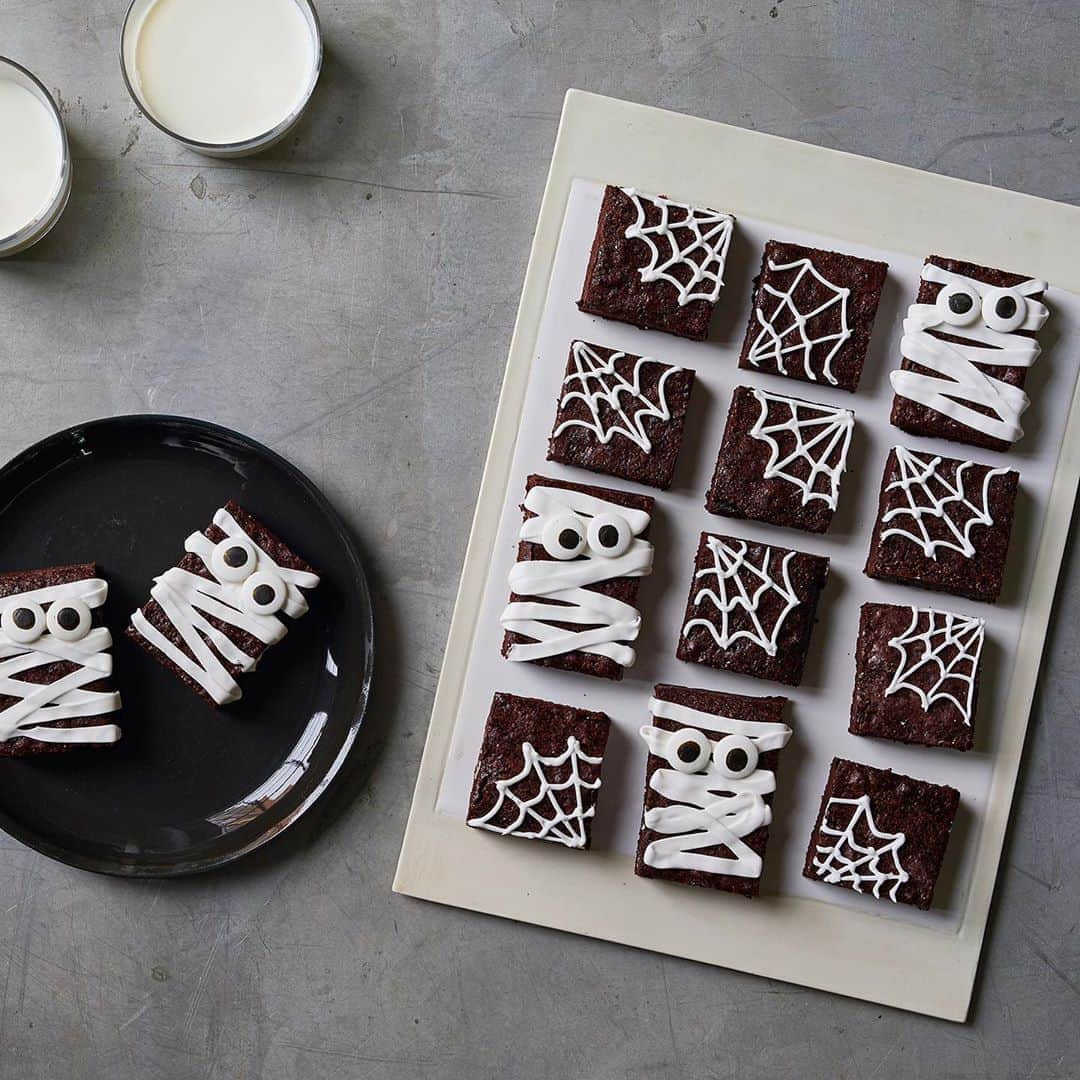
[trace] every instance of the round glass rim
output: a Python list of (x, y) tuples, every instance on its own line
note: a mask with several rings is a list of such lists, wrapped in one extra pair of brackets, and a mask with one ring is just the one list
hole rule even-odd
[(320, 77), (324, 58), (324, 42), (320, 19), (312, 0), (292, 0), (309, 14), (315, 49), (314, 62), (308, 86), (296, 107), (276, 125), (261, 134), (236, 142), (221, 143), (202, 141), (186, 136), (172, 129), (156, 117), (136, 88), (137, 77), (135, 72), (129, 72), (125, 54), (125, 45), (134, 9), (147, 0), (130, 0), (120, 31), (119, 59), (122, 78), (126, 89), (133, 102), (150, 123), (172, 139), (194, 150), (222, 156), (239, 156), (269, 147), (285, 135), (298, 121), (309, 105)]
[(61, 166), (58, 178), (43, 209), (21, 228), (6, 236), (0, 235), (0, 257), (16, 254), (40, 240), (53, 228), (65, 210), (70, 195), (73, 166), (67, 130), (57, 102), (38, 76), (17, 61), (0, 53), (0, 68), (10, 67), (30, 81), (37, 89), (57, 124), (61, 138)]

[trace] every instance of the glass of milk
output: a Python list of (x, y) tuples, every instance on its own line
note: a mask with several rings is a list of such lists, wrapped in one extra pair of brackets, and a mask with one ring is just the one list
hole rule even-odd
[(58, 108), (43, 84), (21, 65), (0, 55), (0, 258), (14, 254), (37, 242), (54, 226), (66, 206), (71, 190), (72, 166), (66, 131)]
[(264, 150), (285, 136), (301, 116), (310, 99), (321, 70), (323, 47), (318, 17), (310, 0), (131, 0), (121, 35), (121, 65), (128, 91), (141, 111), (166, 134), (197, 152), (218, 157), (237, 157)]

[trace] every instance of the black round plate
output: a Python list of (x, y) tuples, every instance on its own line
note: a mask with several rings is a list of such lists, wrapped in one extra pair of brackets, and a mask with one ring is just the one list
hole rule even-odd
[[(358, 552), (337, 514), (313, 484), (284, 459), (245, 436), (201, 421), (167, 416), (129, 416), (90, 422), (52, 436), (18, 456), (0, 471), (0, 571), (97, 561), (110, 586), (106, 617), (114, 639), (115, 680), (122, 697), (122, 742), (112, 747), (0, 761), (0, 827), (24, 843), (65, 863), (94, 871), (130, 876), (171, 876), (207, 870), (246, 854), (284, 830), (315, 802), (345, 761), (362, 721), (372, 670), (373, 625), (370, 598)], [(176, 563), (188, 534), (203, 528), (230, 496), (260, 519), (321, 573), (321, 585), (309, 595), (311, 608), (263, 658), (257, 671), (241, 678), (242, 700), (215, 711), (123, 635), (131, 612), (146, 601), (153, 577)]]

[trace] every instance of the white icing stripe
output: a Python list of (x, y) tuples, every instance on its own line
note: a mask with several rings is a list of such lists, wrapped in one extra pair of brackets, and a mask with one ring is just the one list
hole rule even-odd
[[(803, 370), (807, 380), (816, 381), (821, 375), (834, 386), (838, 381), (832, 372), (832, 362), (836, 354), (852, 334), (848, 321), (848, 301), (851, 289), (834, 285), (818, 271), (808, 257), (786, 263), (768, 262), (769, 272), (778, 273), (797, 270), (787, 290), (781, 291), (766, 282), (762, 291), (778, 300), (768, 317), (760, 304), (754, 308), (760, 329), (748, 352), (747, 359), (757, 368), (765, 360), (772, 360), (780, 374), (788, 375), (785, 357), (801, 355)], [(807, 312), (799, 311), (796, 293), (808, 274), (832, 294)], [(839, 307), (839, 328), (813, 338), (807, 330), (807, 324), (815, 319), (830, 318)], [(813, 349), (822, 345), (832, 345), (821, 364), (820, 374), (811, 364)]]
[[(865, 885), (870, 885), (874, 896), (880, 898), (882, 888), (891, 886), (888, 896), (895, 904), (900, 886), (910, 879), (900, 862), (899, 853), (906, 840), (904, 833), (890, 833), (879, 830), (873, 819), (869, 796), (865, 794), (856, 799), (829, 798), (818, 835), (833, 842), (816, 845), (813, 865), (819, 877), (829, 884), (845, 885), (862, 894)], [(853, 807), (844, 827), (829, 824), (835, 819), (836, 808)], [(865, 832), (867, 843), (860, 842), (856, 837)]]
[[(1019, 419), (1030, 403), (1024, 391), (980, 370), (976, 365), (1029, 368), (1040, 355), (1039, 342), (1016, 331), (1038, 331), (1049, 317), (1046, 306), (1030, 297), (1046, 290), (1046, 282), (1029, 280), (1011, 289), (1000, 289), (931, 264), (924, 265), (922, 278), (944, 286), (934, 304), (912, 304), (903, 325), (902, 355), (933, 374), (900, 369), (889, 375), (896, 393), (990, 437), (1013, 443), (1024, 434)], [(1008, 332), (995, 328), (985, 320), (994, 319), (993, 306), (1001, 301), (1014, 306), (1019, 322)], [(948, 295), (961, 291), (970, 316), (962, 323), (949, 313)], [(963, 343), (942, 341), (931, 330), (964, 339)], [(982, 303), (982, 316), (976, 309)]]
[[(574, 341), (570, 349), (576, 369), (563, 380), (564, 393), (559, 406), (563, 411), (575, 400), (580, 400), (590, 412), (590, 420), (572, 418), (564, 421), (554, 429), (553, 439), (572, 427), (581, 427), (591, 431), (600, 443), (606, 445), (617, 435), (626, 438), (646, 454), (651, 453), (652, 443), (645, 429), (645, 423), (650, 417), (665, 423), (672, 417), (665, 393), (666, 382), (672, 374), (681, 369), (644, 356), (636, 359), (631, 382), (617, 371), (616, 364), (627, 355), (622, 352), (614, 352), (605, 360), (586, 342)], [(663, 369), (658, 381), (655, 402), (641, 391), (642, 369), (651, 364)], [(601, 407), (614, 416), (609, 419), (610, 426), (606, 426), (601, 413)]]
[[(639, 238), (647, 244), (650, 252), (649, 262), (639, 270), (641, 280), (647, 283), (664, 279), (676, 288), (680, 307), (695, 300), (716, 301), (722, 286), (726, 257), (734, 226), (734, 218), (728, 214), (675, 202), (659, 196), (645, 196), (630, 188), (622, 188), (635, 206), (638, 219), (626, 229), (625, 236), (629, 239)], [(646, 202), (656, 206), (660, 212), (660, 221), (655, 225), (647, 225)], [(685, 234), (685, 247), (680, 246), (678, 234)], [(675, 220), (670, 219), (673, 208), (681, 213)], [(658, 240), (666, 243), (666, 253), (661, 252)], [(670, 271), (680, 269), (685, 281)]]
[(281, 566), (246, 533), (225, 508), (216, 511), (213, 522), (231, 540), (247, 541), (255, 551), (256, 561), (242, 581), (221, 580), (213, 565), (216, 545), (201, 533), (193, 533), (184, 544), (187, 552), (197, 555), (212, 578), (208, 579), (175, 566), (156, 578), (150, 593), (183, 640), (186, 649), (179, 647), (149, 621), (139, 609), (130, 617), (135, 630), (194, 681), (220, 706), (239, 699), (242, 691), (225, 664), (247, 672), (253, 670), (257, 662), (211, 621), (211, 617), (248, 634), (269, 646), (283, 639), (288, 629), (275, 612), (253, 610), (245, 605), (244, 583), (258, 574), (282, 583), (284, 600), (281, 610), (295, 619), (309, 611), (302, 589), (314, 589), (319, 583), (318, 575)]
[[(524, 521), (518, 536), (527, 542), (544, 543), (547, 526), (565, 513), (625, 523), (631, 537), (625, 551), (612, 557), (586, 546), (581, 558), (565, 561), (537, 559), (516, 562), (510, 571), (509, 584), (513, 594), (531, 599), (511, 602), (505, 608), (500, 619), (503, 629), (535, 640), (511, 645), (507, 658), (513, 661), (530, 661), (577, 651), (603, 656), (626, 668), (633, 665), (637, 654), (628, 643), (636, 640), (641, 624), (640, 612), (631, 605), (586, 587), (618, 577), (642, 577), (651, 571), (654, 546), (638, 537), (649, 525), (649, 514), (576, 491), (538, 486), (528, 491), (524, 507), (535, 516)], [(552, 625), (553, 621), (591, 628), (576, 631)]]
[[(645, 864), (657, 869), (687, 870), (749, 878), (761, 877), (762, 858), (745, 843), (745, 837), (772, 820), (771, 810), (763, 798), (775, 790), (775, 773), (758, 766), (758, 753), (781, 749), (790, 739), (791, 729), (784, 723), (747, 721), (710, 714), (653, 697), (649, 702), (652, 715), (684, 726), (675, 733), (652, 725), (640, 730), (651, 754), (667, 759), (671, 768), (657, 768), (649, 779), (649, 788), (673, 804), (649, 809), (643, 815), (643, 828), (666, 835), (647, 844), (643, 857)], [(718, 738), (705, 737), (703, 749), (709, 753), (690, 763), (679, 752), (689, 744), (692, 750), (702, 743), (689, 738), (703, 729)], [(746, 765), (732, 769), (727, 763), (732, 750), (740, 751)], [(730, 857), (701, 854), (703, 848), (722, 847), (732, 852)]]
[[(79, 603), (92, 610), (102, 607), (107, 597), (107, 583), (101, 579), (87, 579), (11, 595), (1, 602), (5, 616), (0, 621), (0, 695), (16, 699), (12, 705), (0, 712), (0, 743), (22, 737), (53, 744), (115, 743), (122, 736), (118, 725), (102, 723), (76, 728), (59, 728), (48, 726), (57, 722), (104, 716), (121, 710), (119, 693), (85, 689), (112, 673), (111, 636), (106, 627), (88, 629), (79, 640), (62, 640), (46, 629), (35, 641), (23, 642), (12, 639), (4, 628), (9, 611), (32, 604), (42, 608)], [(77, 665), (76, 670), (48, 684), (31, 683), (17, 677), (29, 671), (60, 661)]]
[[(816, 498), (823, 501), (832, 509), (837, 509), (841, 477), (846, 470), (846, 460), (854, 427), (854, 413), (849, 410), (805, 402), (753, 388), (752, 392), (760, 407), (758, 418), (750, 430), (750, 436), (767, 444), (770, 456), (764, 472), (764, 479), (783, 479), (801, 490), (803, 507)], [(780, 409), (781, 418), (768, 423), (772, 407)], [(780, 441), (791, 441), (791, 450), (785, 454), (781, 448)]]

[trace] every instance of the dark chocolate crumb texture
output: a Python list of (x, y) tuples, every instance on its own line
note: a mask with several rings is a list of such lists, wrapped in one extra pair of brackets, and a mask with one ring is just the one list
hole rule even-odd
[(726, 536), (701, 533), (677, 654), (677, 658), (796, 686), (800, 684), (819, 597), (828, 576), (828, 558)]
[(467, 819), (468, 826), (511, 836), (551, 841), (572, 848), (588, 850), (601, 782), (602, 763), (611, 724), (605, 713), (584, 710), (537, 699), (496, 692), (492, 702), (476, 766)]
[(759, 275), (755, 283), (754, 303), (740, 358), (740, 366), (811, 382), (817, 382), (854, 392), (859, 382), (888, 269), (888, 263), (772, 240), (766, 243)]
[(118, 742), (121, 730), (110, 718), (122, 708), (120, 698), (112, 686), (112, 638), (100, 615), (109, 589), (93, 563), (0, 574), (0, 758), (66, 751), (76, 746), (102, 746)]
[(636, 661), (632, 644), (639, 634), (641, 615), (635, 606), (640, 578), (651, 572), (654, 549), (647, 539), (654, 501), (652, 497), (531, 475), (527, 480), (517, 560), (510, 573), (511, 597), (500, 619), (505, 632), (502, 652), (510, 661), (524, 661), (617, 680)]
[(706, 339), (712, 313), (720, 292), (734, 220), (730, 214), (674, 202), (662, 196), (645, 196), (632, 188), (606, 187), (579, 306), (583, 312), (697, 340)]
[(840, 758), (834, 757), (802, 872), (809, 879), (924, 909), (930, 907), (959, 803), (959, 792), (950, 786), (936, 784)]
[(309, 610), (303, 590), (313, 590), (320, 582), (314, 570), (259, 521), (232, 500), (215, 513), (212, 523), (202, 532), (193, 533), (185, 542), (186, 553), (177, 565), (155, 579), (150, 600), (133, 614), (126, 634), (210, 705), (226, 705), (242, 697), (236, 677), (253, 670), (266, 649), (286, 636), (287, 628), (280, 615), (299, 618)]
[(940, 591), (993, 603), (1000, 595), (1011, 533), (1019, 476), (1015, 471), (895, 447), (889, 454), (883, 475), (878, 512), (865, 571), (871, 577)]
[(1041, 352), (1036, 336), (1048, 317), (1048, 309), (1041, 301), (1048, 286), (1045, 282), (1005, 271), (932, 255), (925, 262), (919, 292), (904, 321), (901, 367), (890, 375), (895, 394), (891, 423), (912, 434), (942, 438), (1005, 451), (1024, 434), (1019, 420), (1030, 402), (1023, 388), (1027, 373)]
[(790, 739), (791, 730), (783, 721), (784, 697), (757, 697), (657, 684), (650, 705), (653, 723), (640, 729), (648, 748), (643, 814), (635, 867), (636, 875), (736, 893), (749, 897), (758, 895), (772, 812), (772, 800), (780, 751)]
[(985, 631), (983, 620), (924, 607), (870, 603), (862, 605), (856, 655), (856, 671), (849, 726), (851, 734), (877, 737), (905, 743), (970, 750), (974, 742), (974, 725)]
[(629, 354), (581, 341), (572, 342), (547, 459), (667, 490), (670, 486), (683, 437), (686, 414), (696, 373), (652, 358)]
[(819, 533), (827, 531), (838, 503), (841, 478), (845, 470), (854, 424), (853, 411), (816, 404), (744, 386), (735, 388), (712, 482), (706, 498), (706, 507), (711, 513), (755, 520)]

